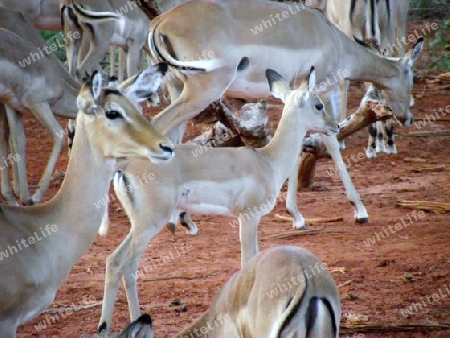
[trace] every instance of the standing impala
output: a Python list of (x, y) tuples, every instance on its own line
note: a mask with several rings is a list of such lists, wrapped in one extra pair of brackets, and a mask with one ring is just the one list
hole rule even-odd
[[(171, 104), (153, 119), (152, 123), (166, 134), (170, 133), (173, 141), (180, 142), (186, 122), (223, 95), (245, 99), (266, 97), (271, 94), (264, 77), (264, 69), (272, 68), (282, 75), (292, 85), (297, 84), (307, 76), (311, 64), (318, 69), (317, 78), (321, 91), (328, 91), (344, 80), (360, 80), (372, 82), (384, 91), (383, 95), (399, 120), (405, 125), (410, 125), (414, 118), (409, 109), (409, 102), (412, 85), (412, 65), (422, 50), (422, 40), (418, 41), (410, 52), (401, 58), (385, 58), (354, 42), (328, 21), (320, 10), (307, 8), (300, 4), (285, 4), (267, 1), (235, 0), (192, 0), (160, 15), (151, 22), (149, 41), (150, 48), (156, 59), (168, 61), (172, 73)], [(355, 221), (365, 223), (368, 219), (367, 212), (353, 184), (340, 155), (337, 139), (331, 136), (324, 142), (337, 165), (349, 199), (355, 207)], [(295, 184), (288, 184), (287, 208), (294, 218), (294, 227), (301, 228), (305, 226), (303, 218), (297, 210)], [(296, 182), (297, 171), (293, 170), (288, 180)], [(141, 7), (150, 6), (149, 2), (135, 1)]]
[(105, 208), (96, 205), (108, 193), (111, 175), (115, 169), (117, 158), (130, 157), (143, 157), (149, 160), (169, 160), (173, 154), (173, 147), (169, 140), (156, 131), (142, 115), (139, 107), (135, 100), (148, 91), (156, 90), (167, 67), (165, 64), (151, 67), (128, 83), (127, 88), (101, 88), (101, 75), (95, 74), (91, 79), (90, 83), (82, 88), (77, 99), (77, 105), (80, 110), (77, 119), (77, 132), (64, 181), (60, 190), (51, 200), (40, 205), (28, 207), (0, 206), (0, 224), (1, 228), (0, 245), (0, 295), (0, 337), (16, 337), (17, 327), (38, 315), (53, 301), (56, 291), (77, 261), (93, 242), (97, 233)]
[[(238, 148), (214, 148), (199, 157), (192, 156), (197, 147), (189, 145), (175, 145), (176, 156), (170, 163), (153, 165), (146, 161), (132, 160), (123, 168), (121, 177), (115, 179), (115, 191), (132, 224), (130, 232), (117, 249), (108, 257), (107, 262), (101, 324), (105, 323), (107, 330), (110, 326), (118, 287), (122, 277), (128, 299), (131, 319), (136, 320), (140, 313), (137, 291), (136, 274), (140, 258), (148, 246), (150, 241), (174, 215), (179, 215), (179, 209), (199, 214), (216, 214), (231, 215), (237, 218), (241, 248), (241, 264), (242, 268), (259, 251), (258, 238), (258, 228), (261, 217), (269, 213), (273, 208), (282, 185), (295, 166), (302, 147), (302, 141), (308, 129), (333, 135), (338, 130), (333, 116), (326, 112), (323, 102), (314, 92), (315, 80), (315, 72), (312, 67), (308, 83), (304, 81), (298, 89), (291, 91), (279, 74), (272, 70), (266, 70), (267, 80), (274, 95), (286, 102), (279, 125), (272, 140), (263, 148), (242, 147)], [(154, 179), (146, 180), (150, 173)]]

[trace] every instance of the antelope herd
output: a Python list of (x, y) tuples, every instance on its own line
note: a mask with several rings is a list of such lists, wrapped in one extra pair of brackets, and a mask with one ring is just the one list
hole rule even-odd
[[(407, 53), (402, 44), (392, 56), (392, 46), (405, 34), (409, 1), (347, 0), (320, 0), (287, 3), (259, 0), (169, 0), (165, 1), (117, 0), (38, 0), (20, 1), (0, 0), (0, 64), (2, 68), (0, 75), (0, 156), (5, 159), (10, 151), (23, 159), (12, 163), (13, 186), (7, 170), (0, 170), (1, 192), (8, 205), (1, 205), (0, 252), (10, 253), (0, 261), (0, 293), (4, 296), (0, 306), (0, 336), (15, 337), (18, 326), (37, 316), (51, 304), (57, 290), (78, 260), (92, 244), (99, 229), (108, 219), (107, 206), (98, 207), (97, 202), (107, 195), (113, 177), (115, 193), (132, 223), (129, 235), (107, 259), (104, 294), (98, 332), (112, 332), (114, 305), (120, 280), (125, 284), (131, 322), (119, 337), (154, 337), (151, 317), (140, 312), (135, 275), (142, 255), (150, 242), (168, 222), (176, 223), (179, 217), (196, 234), (195, 225), (187, 213), (232, 215), (238, 218), (241, 253), (241, 267), (220, 290), (205, 313), (175, 337), (192, 337), (193, 332), (201, 332), (201, 337), (338, 337), (341, 309), (338, 289), (325, 264), (305, 249), (280, 245), (259, 253), (257, 230), (260, 218), (273, 210), (282, 185), (288, 178), (286, 208), (293, 218), (294, 229), (306, 229), (305, 221), (298, 209), (296, 192), (303, 138), (308, 130), (319, 133), (338, 169), (348, 197), (355, 209), (355, 222), (368, 222), (368, 214), (344, 164), (336, 135), (347, 111), (347, 89), (349, 81), (367, 81), (370, 86), (361, 104), (370, 99), (389, 106), (402, 126), (410, 126), (413, 121), (412, 107), (413, 65), (422, 51), (423, 39), (419, 38)], [(272, 140), (263, 148), (216, 148), (198, 157), (192, 155), (193, 146), (180, 144), (188, 121), (222, 96), (246, 100), (264, 98), (272, 95), (285, 103), (281, 119)], [(22, 115), (32, 113), (52, 134), (53, 148), (36, 192), (30, 198), (25, 158), (26, 141)], [(47, 202), (39, 202), (47, 191), (66, 134), (54, 115), (77, 120), (71, 122), (72, 149), (63, 184), (57, 194)], [(374, 158), (379, 151), (396, 153), (391, 122), (370, 126), (367, 158)], [(149, 122), (142, 113), (141, 102), (155, 96), (161, 85), (167, 85), (171, 103)], [(63, 30), (68, 69), (47, 48), (38, 30)], [(114, 44), (125, 51), (127, 80), (123, 81), (123, 52), (119, 53), (119, 84), (112, 79), (115, 69)], [(110, 50), (110, 82), (104, 85), (99, 63)], [(267, 298), (270, 291), (282, 283), (290, 284), (281, 295)], [(151, 183), (139, 186), (140, 179), (150, 172), (154, 174)], [(376, 40), (378, 49), (367, 44), (364, 39)], [(142, 67), (142, 55), (148, 55), (148, 67)], [(383, 147), (384, 127), (388, 137), (387, 147)]]

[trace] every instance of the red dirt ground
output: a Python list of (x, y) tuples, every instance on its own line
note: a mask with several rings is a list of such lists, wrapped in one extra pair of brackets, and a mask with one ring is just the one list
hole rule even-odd
[[(332, 268), (342, 267), (344, 272), (331, 272), (337, 284), (347, 283), (340, 288), (342, 312), (368, 316), (368, 324), (423, 324), (450, 323), (450, 277), (449, 214), (424, 213), (418, 220), (368, 247), (364, 241), (394, 224), (413, 215), (412, 210), (396, 207), (396, 197), (412, 200), (449, 201), (450, 189), (450, 157), (449, 136), (407, 137), (408, 133), (417, 132), (417, 127), (397, 128), (397, 141), (398, 155), (381, 154), (376, 159), (354, 162), (350, 157), (361, 152), (366, 145), (366, 131), (360, 131), (349, 141), (343, 155), (354, 183), (369, 213), (369, 223), (362, 225), (354, 224), (353, 209), (347, 199), (340, 178), (335, 174), (330, 176), (326, 171), (334, 167), (331, 159), (320, 160), (317, 167), (314, 191), (299, 192), (299, 207), (306, 218), (340, 216), (345, 220), (336, 223), (320, 224), (314, 227), (331, 229), (336, 232), (276, 239), (268, 237), (291, 231), (291, 224), (274, 219), (276, 213), (285, 214), (282, 197), (274, 211), (262, 219), (259, 229), (260, 250), (279, 245), (297, 245), (310, 249)], [(231, 218), (212, 216), (193, 217), (201, 229), (198, 236), (188, 236), (179, 228), (174, 236), (165, 228), (151, 243), (141, 261), (141, 268), (147, 265), (157, 266), (137, 281), (142, 311), (152, 314), (156, 337), (170, 337), (206, 310), (213, 296), (240, 265), (240, 248), (237, 229), (230, 226)], [(102, 300), (106, 257), (121, 243), (129, 229), (129, 221), (115, 201), (110, 207), (112, 226), (107, 236), (97, 238), (90, 250), (80, 259), (58, 291), (52, 307), (62, 308), (84, 304), (83, 300), (97, 302)], [(100, 316), (101, 306), (67, 314), (43, 314), (19, 328), (19, 337), (79, 337), (84, 333), (94, 334)], [(26, 127), (28, 138), (27, 159), (30, 183), (36, 184), (44, 168), (51, 146), (49, 134), (35, 119), (26, 118)], [(422, 98), (417, 98), (414, 110), (417, 120), (433, 113), (437, 108), (450, 106), (449, 91), (435, 91), (427, 90)], [(343, 334), (342, 337), (450, 337), (450, 330), (432, 332)], [(125, 294), (121, 285), (114, 314), (114, 331), (120, 330), (128, 324), (128, 312)], [(450, 116), (440, 116), (439, 121), (429, 123), (420, 130), (450, 130)], [(349, 111), (354, 111), (363, 92), (358, 87), (352, 87)], [(401, 314), (403, 309), (422, 301), (427, 303), (422, 309), (413, 310), (407, 318)], [(280, 115), (280, 109), (271, 109), (270, 114), (272, 132)], [(67, 164), (67, 151), (63, 152), (58, 163), (58, 170), (63, 172)], [(180, 312), (178, 306), (169, 306), (176, 299), (187, 305), (187, 312)], [(418, 173), (418, 169), (435, 167), (445, 165), (441, 171)], [(46, 198), (52, 197), (60, 185), (55, 181)], [(440, 292), (439, 299), (428, 304), (426, 298)], [(157, 263), (166, 255), (176, 257), (165, 264)], [(415, 94), (421, 94), (424, 84), (415, 86)], [(182, 253), (182, 246), (190, 250), (187, 254)], [(46, 325), (45, 329), (38, 330), (38, 324)]]

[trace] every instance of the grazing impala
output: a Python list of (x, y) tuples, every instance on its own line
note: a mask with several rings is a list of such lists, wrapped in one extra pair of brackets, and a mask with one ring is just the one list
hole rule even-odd
[[(192, 324), (175, 334), (174, 338), (196, 337), (207, 338), (261, 337), (276, 338), (294, 337), (301, 338), (339, 338), (339, 327), (341, 311), (338, 289), (325, 264), (310, 252), (302, 248), (287, 246), (279, 246), (267, 250), (254, 257), (243, 269), (235, 273), (215, 296), (209, 309)], [(151, 316), (144, 314), (122, 331), (118, 338), (138, 337), (131, 334), (139, 332), (150, 338), (154, 337)]]

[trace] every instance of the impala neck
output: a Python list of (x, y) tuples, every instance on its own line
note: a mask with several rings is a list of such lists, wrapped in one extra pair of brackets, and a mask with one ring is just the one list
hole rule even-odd
[(305, 135), (306, 135), (307, 129), (302, 122), (302, 114), (298, 111), (285, 106), (277, 129), (270, 143), (263, 148), (262, 147), (261, 153), (267, 157), (271, 164), (273, 172), (274, 182), (280, 187), (292, 171), (302, 148), (302, 142)]
[(393, 78), (397, 77), (400, 70), (396, 62), (379, 56), (369, 51), (346, 37), (343, 33), (339, 31), (342, 49), (346, 52), (342, 54), (339, 64), (339, 68), (342, 72), (343, 76), (348, 80), (356, 80), (372, 82), (378, 87), (382, 89), (389, 88), (391, 87), (390, 83)]
[(64, 182), (60, 190), (53, 199), (43, 206), (44, 212), (47, 216), (47, 221), (58, 226), (58, 231), (53, 235), (48, 237), (49, 252), (58, 253), (57, 264), (54, 268), (60, 274), (67, 275), (72, 267), (93, 243), (102, 220), (105, 209), (104, 202), (108, 195), (111, 176), (115, 166), (115, 159), (105, 159), (96, 149), (92, 148), (85, 128), (89, 121), (85, 121), (85, 114), (79, 113), (77, 120), (76, 131), (72, 150)]

